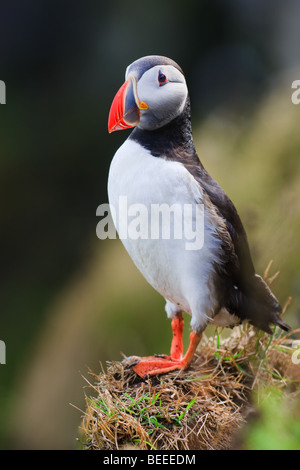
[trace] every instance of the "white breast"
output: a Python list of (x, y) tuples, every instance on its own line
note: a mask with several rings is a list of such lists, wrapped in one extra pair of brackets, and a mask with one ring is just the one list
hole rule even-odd
[[(109, 173), (108, 186), (109, 203), (115, 209), (112, 213), (117, 230), (124, 245), (134, 262), (150, 284), (164, 297), (193, 316), (192, 322), (196, 327), (208, 317), (215, 316), (216, 302), (211, 280), (213, 271), (212, 262), (218, 260), (220, 248), (219, 243), (214, 234), (215, 228), (212, 224), (209, 214), (204, 209), (204, 219), (199, 216), (201, 225), (196, 229), (204, 233), (204, 243), (201, 249), (193, 250), (187, 249), (187, 240), (183, 233), (181, 239), (174, 239), (173, 232), (174, 224), (182, 222), (178, 220), (180, 211), (175, 212), (170, 239), (151, 239), (151, 207), (156, 204), (166, 204), (170, 207), (182, 207), (182, 215), (185, 207), (190, 206), (194, 208), (192, 217), (195, 229), (196, 209), (196, 204), (201, 204), (203, 194), (200, 186), (192, 176), (181, 163), (170, 161), (152, 156), (149, 152), (133, 140), (127, 139), (116, 153), (112, 161)], [(135, 239), (123, 233), (120, 226), (127, 218), (127, 225), (131, 223), (134, 218), (126, 213), (124, 202), (126, 200), (128, 212), (136, 204), (135, 209), (148, 210), (148, 235), (146, 239), (143, 233), (140, 238)], [(199, 211), (203, 208), (199, 205)]]

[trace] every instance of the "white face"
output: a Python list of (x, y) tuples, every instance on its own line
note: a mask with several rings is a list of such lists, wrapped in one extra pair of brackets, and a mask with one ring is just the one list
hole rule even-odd
[[(181, 114), (184, 108), (188, 94), (187, 86), (184, 76), (178, 69), (171, 65), (156, 65), (145, 72), (137, 82), (137, 94), (140, 101), (144, 102), (148, 105), (148, 109), (142, 109), (141, 112), (139, 127), (148, 130), (153, 130), (163, 126)], [(128, 77), (128, 72), (126, 72), (126, 80)]]

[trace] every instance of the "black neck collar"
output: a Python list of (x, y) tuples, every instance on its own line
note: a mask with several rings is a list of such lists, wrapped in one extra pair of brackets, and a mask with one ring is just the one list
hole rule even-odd
[(190, 101), (188, 96), (183, 112), (176, 118), (166, 125), (153, 131), (149, 131), (136, 127), (129, 136), (129, 138), (137, 142), (150, 151), (153, 156), (174, 159), (173, 155), (175, 151), (180, 149), (185, 153), (192, 155), (196, 153), (193, 142), (191, 124)]

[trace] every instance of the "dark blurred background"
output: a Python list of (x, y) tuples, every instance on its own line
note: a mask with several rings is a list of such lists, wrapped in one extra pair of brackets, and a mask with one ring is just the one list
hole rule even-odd
[(299, 128), (300, 108), (291, 103), (291, 82), (300, 78), (300, 3), (296, 0), (204, 0), (129, 2), (117, 0), (113, 2), (56, 0), (11, 0), (0, 3), (0, 79), (6, 82), (6, 105), (0, 105), (0, 232), (1, 236), (0, 339), (6, 342), (7, 364), (0, 366), (0, 448), (75, 448), (82, 413), (71, 405), (84, 410), (85, 377), (89, 379), (88, 367), (99, 373), (99, 361), (119, 360), (121, 351), (128, 355), (166, 352), (170, 339), (170, 326), (164, 311), (164, 301), (146, 283), (137, 271), (118, 240), (99, 241), (96, 236), (96, 207), (107, 200), (106, 187), (109, 165), (115, 151), (128, 135), (128, 131), (108, 135), (107, 120), (110, 104), (123, 80), (126, 66), (139, 57), (150, 54), (166, 55), (178, 62), (185, 72), (191, 96), (193, 124), (196, 146), (203, 163), (233, 199), (244, 221), (257, 270), (261, 273), (272, 257), (275, 270), (282, 271), (273, 288), (283, 304), (289, 294), (294, 298), (286, 318), (294, 326), (299, 325), (300, 267), (299, 251), (300, 177), (299, 170), (300, 138)]

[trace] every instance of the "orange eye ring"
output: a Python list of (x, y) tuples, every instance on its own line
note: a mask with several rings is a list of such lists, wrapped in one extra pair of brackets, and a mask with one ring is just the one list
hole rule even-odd
[(158, 80), (159, 86), (160, 86), (164, 85), (167, 81), (167, 77), (160, 71), (159, 70), (158, 76)]

